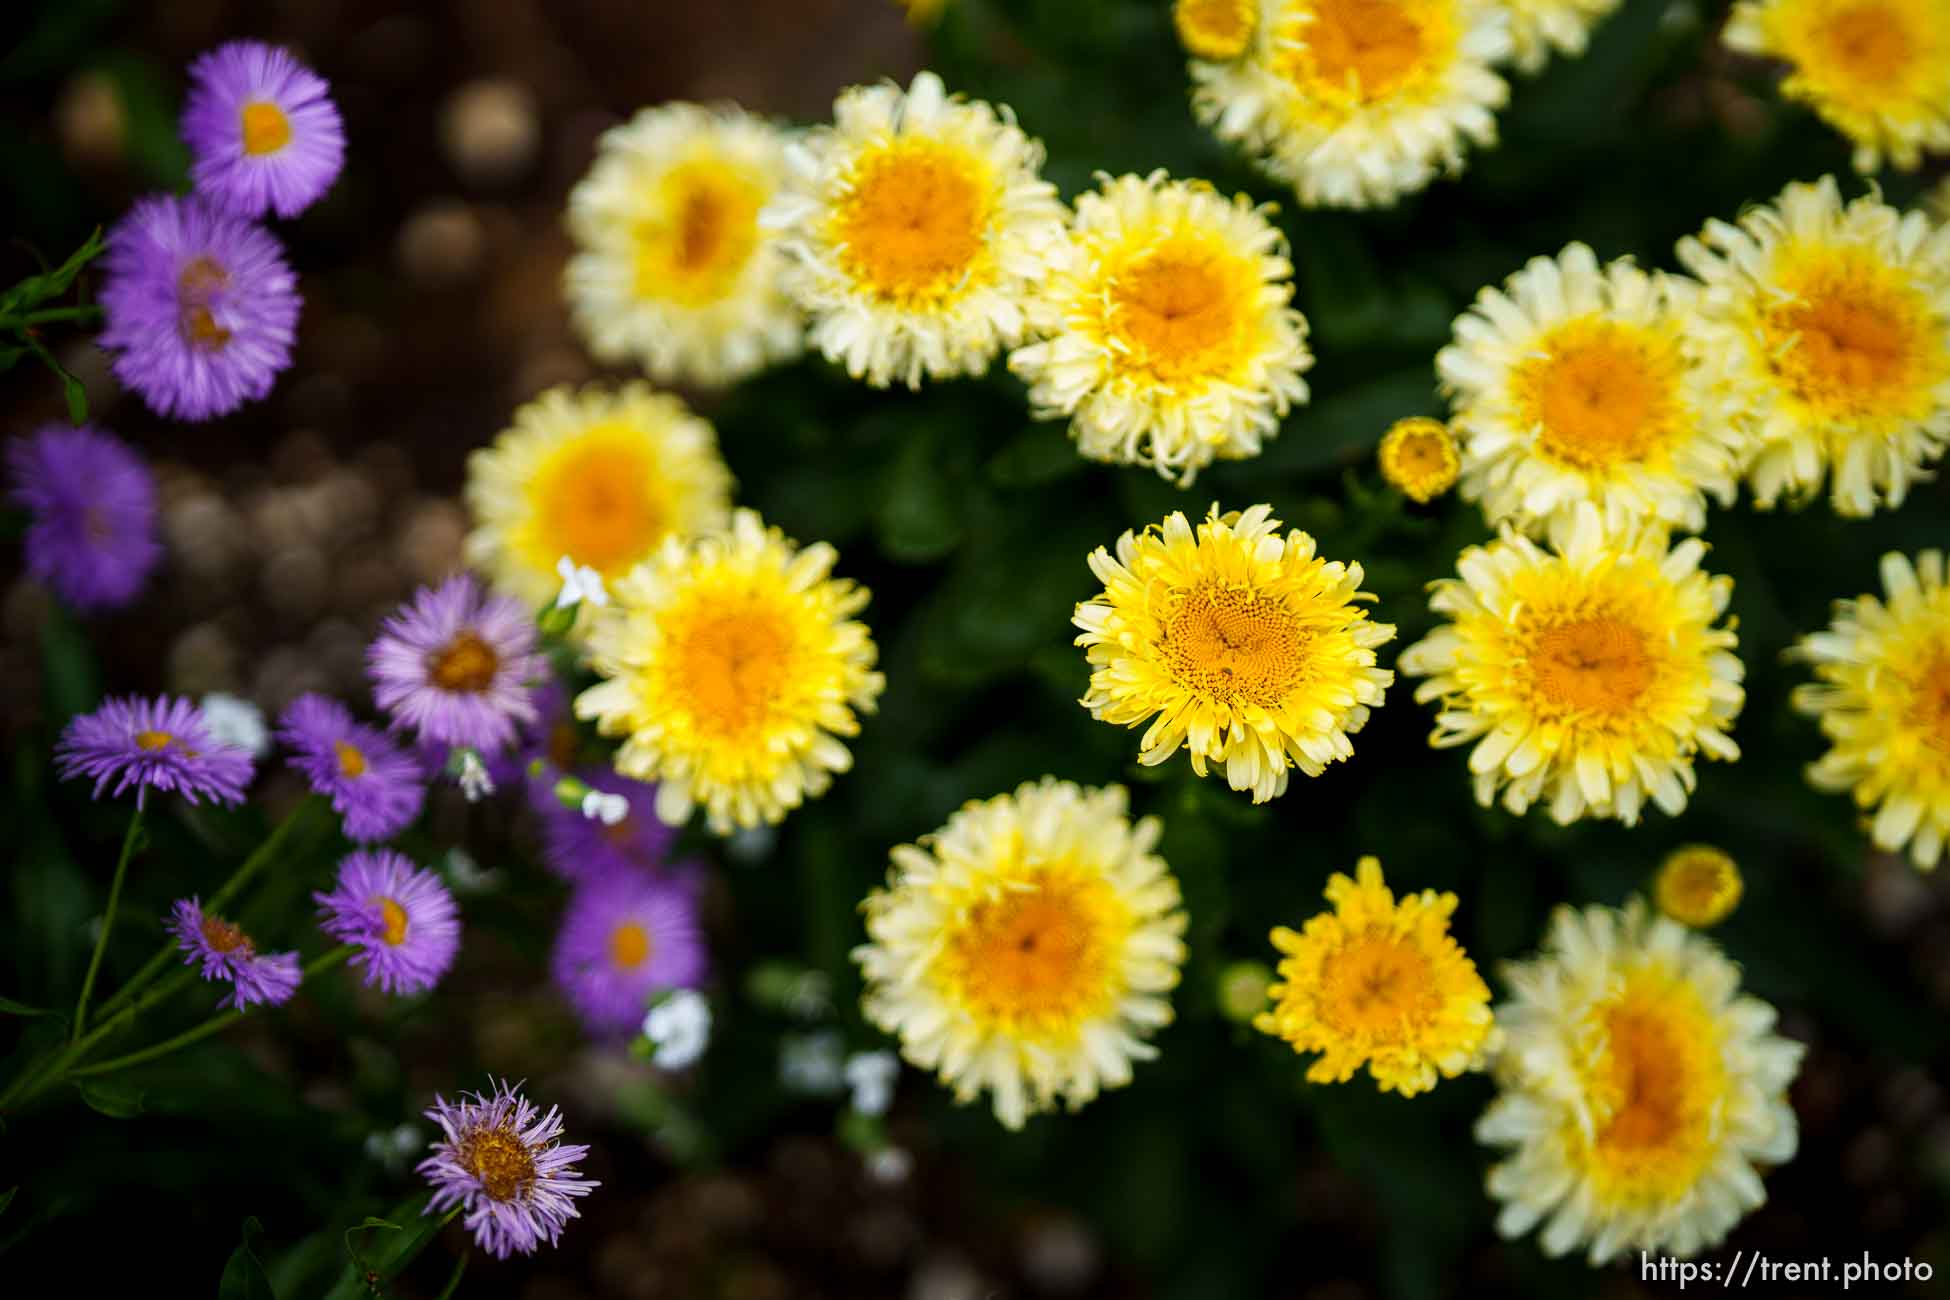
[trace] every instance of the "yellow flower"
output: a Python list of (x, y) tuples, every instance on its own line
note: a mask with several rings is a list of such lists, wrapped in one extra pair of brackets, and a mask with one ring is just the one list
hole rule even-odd
[(1372, 622), (1359, 603), (1374, 598), (1360, 590), (1362, 567), (1317, 559), (1313, 538), (1296, 529), (1283, 538), (1266, 504), (1221, 515), (1216, 505), (1195, 532), (1181, 511), (1140, 534), (1124, 533), (1113, 556), (1101, 546), (1088, 559), (1105, 591), (1076, 608), (1074, 621), (1094, 672), (1082, 704), (1103, 721), (1131, 727), (1150, 723), (1140, 743), (1139, 762), (1154, 766), (1187, 747), (1195, 773), (1205, 776), (1207, 760), (1223, 764), (1230, 786), (1262, 802), (1285, 792), (1291, 767), (1313, 776), (1354, 752), (1348, 736), (1361, 730), (1394, 675), (1375, 666), (1376, 648), (1394, 637), (1394, 626)]
[(605, 679), (576, 698), (576, 716), (597, 721), (601, 733), (625, 737), (614, 760), (618, 772), (657, 784), (656, 811), (665, 822), (681, 825), (701, 803), (715, 833), (777, 821), (809, 795), (818, 796), (852, 761), (842, 738), (858, 734), (858, 713), (871, 712), (885, 682), (872, 668), (877, 654), (866, 626), (852, 618), (869, 600), (865, 589), (828, 575), (838, 556), (823, 542), (798, 549), (750, 510), (735, 511), (729, 530), (685, 543), (672, 536), (612, 588), (612, 606), (598, 617), (588, 639), (591, 665)]
[(1228, 60), (1238, 57), (1246, 51), (1257, 28), (1259, 17), (1259, 0), (1175, 0), (1173, 11), (1174, 24), (1182, 46), (1194, 57), (1211, 60)]
[(1789, 186), (1775, 203), (1747, 210), (1737, 226), (1712, 221), (1700, 237), (1680, 241), (1678, 258), (1705, 283), (1691, 327), (1699, 357), (1726, 386), (1752, 441), (1750, 478), (1758, 506), (1769, 507), (1782, 497), (1811, 497), (1832, 472), (1831, 500), (1839, 514), (1859, 516), (1899, 504), (1950, 440), (1950, 228), (1933, 229), (1922, 213), (1904, 214), (1870, 196), (1843, 206), (1834, 178)]
[(1795, 688), (1793, 707), (1816, 718), (1831, 747), (1807, 772), (1811, 783), (1824, 791), (1850, 792), (1858, 808), (1874, 811), (1870, 837), (1877, 848), (1895, 853), (1907, 846), (1912, 861), (1921, 869), (1934, 869), (1950, 836), (1950, 591), (1943, 552), (1927, 549), (1911, 560), (1898, 553), (1885, 554), (1880, 565), (1884, 599), (1869, 594), (1839, 602), (1830, 628), (1803, 638), (1792, 653), (1813, 663), (1817, 681)]
[(1286, 1039), (1298, 1053), (1320, 1052), (1306, 1074), (1313, 1083), (1343, 1083), (1364, 1065), (1381, 1090), (1413, 1096), (1478, 1064), (1492, 1034), (1490, 993), (1475, 966), (1448, 931), (1457, 896), (1426, 890), (1397, 900), (1386, 885), (1377, 858), (1360, 858), (1355, 880), (1335, 872), (1324, 893), (1335, 910), (1309, 919), (1301, 933), (1279, 926), (1270, 937), (1283, 955), (1271, 993), (1275, 1005), (1254, 1021), (1259, 1030)]
[(1090, 459), (1152, 466), (1185, 486), (1214, 459), (1256, 456), (1290, 406), (1309, 396), (1301, 375), (1312, 363), (1303, 316), (1291, 307), (1292, 273), (1280, 234), (1245, 197), (1227, 201), (1201, 182), (1173, 182), (1159, 171), (1147, 177), (1103, 178), (1099, 192), (1079, 197), (1070, 239), (1042, 297), (1050, 315), (1049, 337), (1012, 353), (1009, 367), (1031, 386), (1030, 401), (1038, 418), (1072, 417), (1071, 432)]
[(1456, 441), (1445, 423), (1424, 417), (1411, 417), (1397, 421), (1384, 435), (1378, 450), (1379, 466), (1386, 481), (1415, 502), (1425, 504), (1446, 492), (1456, 481), (1461, 463)]
[(1507, 101), (1508, 85), (1490, 66), (1510, 52), (1508, 25), (1496, 0), (1263, 0), (1261, 21), (1243, 57), (1227, 62), (1193, 61), (1195, 114), (1220, 136), (1257, 154), (1270, 175), (1292, 185), (1301, 202), (1310, 206), (1364, 207), (1392, 205), (1401, 195), (1423, 189), (1439, 174), (1461, 171), (1464, 141), (1490, 146), (1497, 138), (1493, 112)]
[(1620, 0), (1500, 0), (1509, 20), (1513, 51), (1512, 63), (1525, 74), (1536, 74), (1543, 69), (1553, 50), (1571, 57), (1581, 56), (1586, 48), (1590, 31), (1599, 21), (1618, 7)]
[(917, 26), (930, 25), (937, 21), (945, 10), (948, 0), (896, 0), (905, 10), (909, 22)]
[(1177, 884), (1153, 849), (1162, 829), (1154, 818), (1131, 824), (1122, 787), (1091, 788), (1049, 778), (982, 802), (968, 802), (934, 834), (894, 849), (887, 885), (863, 903), (870, 940), (852, 953), (865, 978), (863, 1009), (868, 1021), (900, 1038), (903, 1055), (921, 1069), (934, 1070), (962, 1103), (988, 1090), (998, 1119), (1011, 1130), (1060, 1101), (1072, 1110), (1132, 1078), (1131, 1063), (1157, 1055), (1144, 1038), (1173, 1019), (1167, 995), (1178, 983), (1186, 921)]
[(592, 385), (578, 391), (565, 385), (547, 391), (515, 413), (513, 426), (468, 459), (466, 499), (476, 525), (466, 542), (467, 562), (531, 605), (550, 601), (561, 584), (556, 565), (563, 555), (613, 581), (653, 553), (666, 537), (686, 538), (722, 526), (728, 517), (732, 480), (718, 454), (714, 429), (677, 399), (633, 382), (614, 392)]
[(1654, 900), (1661, 913), (1682, 924), (1701, 929), (1712, 927), (1730, 915), (1742, 897), (1743, 882), (1736, 863), (1725, 851), (1709, 845), (1688, 845), (1674, 851), (1663, 861), (1654, 882)]
[(1647, 519), (1694, 531), (1704, 528), (1707, 493), (1728, 504), (1735, 494), (1744, 442), (1711, 386), (1709, 369), (1695, 364), (1684, 349), (1698, 286), (1686, 278), (1642, 271), (1625, 259), (1601, 267), (1589, 247), (1574, 242), (1554, 258), (1536, 257), (1498, 288), (1485, 288), (1455, 324), (1455, 341), (1437, 355), (1437, 370), (1463, 444), (1462, 496), (1479, 503), (1492, 526), (1507, 522), (1534, 536), (1587, 500), (1597, 506), (1608, 530), (1622, 529)]
[(1541, 955), (1503, 971), (1513, 996), (1495, 1010), (1504, 1041), (1493, 1062), (1500, 1093), (1476, 1126), (1478, 1141), (1510, 1152), (1488, 1175), (1488, 1191), (1503, 1204), (1496, 1226), (1504, 1237), (1519, 1237), (1541, 1223), (1544, 1253), (1558, 1257), (1583, 1244), (1594, 1267), (1626, 1251), (1685, 1256), (1716, 1246), (1741, 1218), (1766, 1199), (1759, 1171), (1791, 1159), (1797, 1148), (1797, 1123), (1786, 1096), (1805, 1049), (1772, 1032), (1777, 1013), (1767, 1003), (1739, 993), (1740, 973), (1710, 941), (1648, 911), (1636, 898), (1625, 909), (1560, 907)]
[(905, 92), (893, 84), (850, 87), (835, 100), (833, 125), (812, 130), (791, 152), (793, 182), (764, 216), (765, 225), (779, 229), (790, 258), (785, 284), (812, 320), (811, 337), (826, 357), (875, 386), (983, 373), (997, 353), (1022, 341), (1029, 324), (1029, 303), (1063, 237), (1064, 208), (1053, 186), (1039, 177), (1043, 147), (1020, 130), (1007, 110), (948, 96), (939, 77), (922, 71)]
[(677, 103), (641, 111), (629, 122), (602, 135), (593, 167), (570, 193), (567, 224), (578, 250), (567, 266), (565, 282), (574, 322), (597, 358), (611, 363), (634, 358), (657, 382), (724, 385), (801, 351), (804, 323), (779, 284), (783, 266), (774, 235), (758, 226), (758, 215), (785, 178), (784, 136), (778, 129), (737, 109)]
[(1919, 167), (1922, 153), (1950, 150), (1950, 13), (1939, 0), (1738, 0), (1723, 34), (1727, 46), (1740, 52), (1782, 59), (1793, 69), (1780, 88), (1785, 97), (1803, 102), (1854, 143), (1854, 166), (1859, 173), (1875, 173), (1886, 159), (1902, 171)]
[(1670, 815), (1681, 811), (1695, 782), (1695, 755), (1732, 761), (1740, 752), (1727, 732), (1745, 700), (1733, 628), (1716, 624), (1731, 598), (1732, 581), (1699, 571), (1705, 544), (1691, 538), (1670, 549), (1659, 530), (1606, 535), (1594, 507), (1584, 504), (1570, 525), (1554, 528), (1551, 551), (1515, 534), (1461, 553), (1457, 578), (1435, 582), (1429, 606), (1449, 620), (1400, 655), (1400, 671), (1429, 678), (1417, 688), (1416, 700), (1440, 704), (1430, 743), (1438, 748), (1474, 744), (1468, 760), (1478, 802), (1488, 807), (1501, 789), (1503, 806), (1518, 815), (1543, 798), (1559, 825), (1590, 815), (1635, 824), (1647, 798)]

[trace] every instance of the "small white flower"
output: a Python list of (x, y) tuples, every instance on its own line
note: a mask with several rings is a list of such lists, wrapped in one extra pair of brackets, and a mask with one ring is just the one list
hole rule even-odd
[(762, 824), (757, 826), (740, 828), (726, 842), (727, 853), (735, 860), (747, 864), (759, 863), (770, 855), (778, 840), (778, 832), (775, 826)]
[(672, 992), (650, 1008), (643, 1022), (643, 1034), (657, 1047), (651, 1059), (658, 1068), (666, 1070), (681, 1070), (695, 1063), (703, 1054), (708, 1044), (712, 1026), (712, 1013), (708, 1001), (696, 990), (680, 989)]
[(498, 870), (482, 868), (474, 857), (461, 847), (449, 849), (445, 862), (446, 876), (456, 892), (471, 894), (491, 892), (499, 887), (502, 875)]
[(851, 1108), (865, 1115), (874, 1116), (884, 1115), (890, 1107), (900, 1067), (898, 1059), (892, 1051), (880, 1050), (874, 1052), (856, 1053), (845, 1061), (844, 1076), (851, 1093)]
[(865, 1157), (865, 1166), (870, 1178), (883, 1185), (892, 1186), (903, 1184), (911, 1172), (913, 1163), (912, 1155), (903, 1148), (890, 1145), (876, 1149)]
[(845, 1087), (843, 1043), (838, 1031), (825, 1030), (809, 1034), (786, 1036), (780, 1044), (780, 1081), (790, 1091), (817, 1096), (837, 1096)]
[(365, 1138), (364, 1149), (367, 1156), (383, 1166), (391, 1173), (397, 1174), (403, 1171), (409, 1158), (419, 1153), (425, 1145), (424, 1134), (412, 1123), (403, 1123), (393, 1130), (372, 1132)]
[(455, 754), (457, 780), (468, 802), (477, 802), (495, 792), (496, 786), (478, 751), (471, 748), (460, 748)]
[(216, 692), (205, 695), (199, 703), (206, 727), (212, 738), (224, 744), (243, 749), (255, 757), (263, 757), (270, 749), (270, 734), (263, 714), (254, 703), (227, 693)]
[(605, 826), (616, 826), (629, 816), (629, 803), (627, 798), (620, 794), (607, 793), (591, 789), (582, 799), (580, 809), (585, 818), (601, 821)]
[(590, 566), (577, 566), (571, 557), (565, 554), (558, 559), (557, 572), (564, 581), (555, 601), (555, 608), (566, 608), (585, 601), (597, 607), (606, 607), (610, 601), (601, 574)]

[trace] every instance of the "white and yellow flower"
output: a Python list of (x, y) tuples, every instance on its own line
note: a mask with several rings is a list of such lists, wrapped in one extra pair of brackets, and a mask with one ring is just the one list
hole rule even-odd
[(1592, 28), (1617, 8), (1621, 0), (1499, 0), (1509, 18), (1512, 43), (1512, 62), (1522, 73), (1535, 74), (1542, 70), (1553, 52), (1570, 57), (1580, 56), (1585, 52)]
[(962, 1103), (988, 1091), (998, 1120), (1013, 1130), (1060, 1101), (1072, 1110), (1132, 1079), (1132, 1063), (1157, 1055), (1147, 1036), (1173, 1019), (1168, 995), (1178, 982), (1186, 923), (1178, 885), (1154, 850), (1162, 829), (1156, 819), (1128, 820), (1126, 792), (1118, 785), (1095, 790), (1049, 777), (988, 800), (965, 804), (939, 831), (894, 849), (887, 887), (873, 892), (863, 904), (870, 941), (853, 952), (866, 982), (862, 1006), (868, 1021), (900, 1038), (903, 1056), (921, 1069), (934, 1070)]
[(1727, 732), (1745, 700), (1732, 626), (1718, 623), (1732, 595), (1732, 579), (1708, 576), (1697, 567), (1707, 548), (1694, 538), (1668, 549), (1665, 533), (1653, 528), (1608, 535), (1588, 502), (1553, 530), (1550, 551), (1515, 533), (1461, 553), (1457, 578), (1435, 582), (1429, 607), (1449, 620), (1402, 653), (1397, 666), (1406, 674), (1426, 677), (1415, 698), (1439, 704), (1431, 745), (1440, 748), (1468, 745), (1477, 801), (1521, 815), (1542, 799), (1560, 825), (1588, 816), (1635, 824), (1647, 799), (1669, 814), (1680, 812), (1695, 784), (1694, 757), (1736, 760), (1740, 751)]
[(1788, 187), (1774, 203), (1749, 209), (1736, 225), (1715, 221), (1677, 246), (1680, 260), (1703, 282), (1692, 329), (1698, 357), (1721, 382), (1751, 441), (1749, 479), (1759, 506), (1812, 496), (1828, 478), (1835, 511), (1856, 517), (1899, 504), (1950, 442), (1950, 228), (1934, 228), (1921, 212), (1902, 213), (1870, 195), (1844, 205), (1833, 177)]
[(785, 178), (785, 135), (775, 126), (735, 108), (675, 103), (645, 110), (602, 136), (592, 170), (571, 191), (566, 222), (578, 250), (567, 265), (565, 283), (574, 321), (593, 353), (603, 361), (635, 360), (659, 383), (727, 384), (800, 352), (804, 322), (781, 288), (782, 261), (774, 234), (759, 227), (758, 215)]
[(1246, 197), (1226, 200), (1204, 183), (1175, 181), (1159, 173), (1103, 179), (1099, 191), (1078, 198), (1070, 238), (1043, 294), (1051, 319), (1047, 338), (1014, 351), (1008, 365), (1027, 384), (1037, 418), (1071, 417), (1071, 433), (1088, 459), (1149, 466), (1187, 486), (1214, 459), (1256, 456), (1290, 407), (1309, 396), (1302, 374), (1312, 364), (1305, 318), (1291, 307), (1292, 271), (1280, 233)]
[(815, 129), (788, 150), (793, 179), (762, 219), (779, 232), (790, 259), (785, 284), (811, 318), (811, 339), (824, 355), (875, 386), (983, 373), (997, 353), (1022, 341), (1029, 326), (1029, 304), (1063, 238), (1065, 210), (1053, 186), (1041, 178), (1042, 146), (1016, 126), (1008, 109), (948, 96), (939, 77), (922, 71), (905, 92), (893, 84), (850, 87), (835, 100), (833, 124)]
[(1460, 493), (1479, 504), (1491, 525), (1508, 523), (1534, 536), (1587, 501), (1596, 506), (1607, 529), (1618, 530), (1645, 519), (1696, 532), (1704, 527), (1707, 495), (1730, 503), (1739, 479), (1743, 441), (1713, 389), (1710, 372), (1688, 356), (1684, 344), (1698, 287), (1689, 278), (1644, 272), (1625, 259), (1601, 266), (1587, 245), (1572, 243), (1555, 257), (1536, 257), (1499, 287), (1485, 288), (1454, 327), (1455, 339), (1436, 356), (1440, 386), (1451, 402), (1463, 456)]
[(1494, 1013), (1505, 1040), (1493, 1065), (1500, 1093), (1476, 1126), (1478, 1141), (1509, 1152), (1488, 1174), (1487, 1189), (1503, 1205), (1496, 1224), (1501, 1236), (1516, 1238), (1542, 1224), (1540, 1246), (1552, 1257), (1583, 1247), (1595, 1267), (1627, 1251), (1686, 1257), (1718, 1245), (1739, 1220), (1766, 1200), (1760, 1174), (1793, 1158), (1798, 1129), (1786, 1093), (1800, 1066), (1804, 1047), (1775, 1033), (1775, 1008), (1740, 991), (1740, 972), (1709, 940), (1647, 910), (1636, 898), (1623, 909), (1560, 907), (1540, 956), (1502, 972), (1512, 994)]
[(1194, 60), (1194, 111), (1224, 140), (1236, 142), (1260, 157), (1270, 175), (1292, 185), (1303, 205), (1346, 207), (1385, 206), (1428, 185), (1439, 174), (1461, 171), (1465, 141), (1488, 147), (1497, 139), (1494, 112), (1507, 100), (1508, 86), (1491, 66), (1511, 51), (1507, 15), (1494, 0), (1264, 0), (1256, 32), (1242, 57), (1224, 62)]

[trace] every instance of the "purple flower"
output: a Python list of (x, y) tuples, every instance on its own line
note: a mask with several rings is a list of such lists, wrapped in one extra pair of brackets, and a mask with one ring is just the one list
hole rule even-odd
[[(517, 724), (513, 744), (498, 753), (483, 755), (487, 773), (497, 789), (526, 784), (538, 809), (551, 799), (552, 786), (564, 761), (572, 762), (578, 740), (575, 723), (569, 709), (569, 695), (556, 678), (551, 675), (528, 691), (537, 716)], [(416, 756), (428, 780), (434, 780), (448, 771), (454, 746), (423, 739), (415, 747)], [(537, 758), (545, 763), (541, 773), (531, 775), (528, 767)]]
[(166, 926), (186, 956), (186, 964), (199, 969), (203, 980), (227, 980), (234, 988), (219, 1004), (241, 1010), (253, 1004), (280, 1005), (291, 998), (303, 979), (296, 952), (259, 953), (252, 940), (235, 925), (202, 909), (198, 897), (177, 900)]
[(596, 791), (623, 796), (630, 803), (627, 817), (611, 826), (585, 814), (580, 808), (566, 806), (550, 792), (545, 802), (538, 800), (545, 864), (558, 875), (573, 882), (591, 882), (613, 873), (654, 873), (665, 866), (664, 860), (678, 833), (654, 814), (655, 786), (594, 767), (578, 774)]
[(420, 993), (431, 989), (453, 965), (461, 939), (456, 902), (439, 877), (390, 849), (374, 851), (356, 851), (341, 860), (335, 890), (313, 895), (321, 907), (321, 928), (331, 937), (360, 946), (350, 962), (364, 970), (366, 983), (392, 994)]
[(345, 138), (340, 114), (329, 96), (327, 83), (285, 50), (252, 41), (232, 41), (200, 56), (190, 67), (190, 87), (180, 128), (193, 156), (192, 175), (197, 192), (220, 209), (254, 220), (274, 209), (281, 218), (295, 217), (329, 190), (344, 164)]
[(622, 1035), (638, 1031), (651, 997), (660, 990), (694, 986), (702, 980), (706, 965), (705, 946), (698, 926), (693, 891), (681, 883), (628, 872), (592, 881), (575, 891), (562, 922), (551, 957), (551, 975), (593, 1035)]
[(61, 778), (92, 777), (96, 781), (94, 797), (99, 799), (111, 780), (117, 781), (111, 793), (119, 798), (131, 785), (137, 787), (137, 807), (142, 808), (149, 789), (180, 792), (192, 805), (202, 798), (233, 805), (241, 802), (253, 773), (253, 761), (246, 751), (220, 742), (209, 733), (199, 708), (182, 697), (138, 698), (109, 698), (93, 713), (77, 716), (68, 723), (54, 751)]
[(425, 798), (425, 785), (418, 761), (378, 729), (357, 723), (341, 703), (321, 695), (308, 693), (291, 702), (280, 720), (277, 738), (295, 752), (289, 763), (304, 774), (313, 790), (329, 797), (335, 810), (341, 814), (345, 835), (356, 843), (388, 840), (416, 820)]
[(414, 728), (424, 740), (496, 753), (514, 742), (518, 724), (533, 722), (539, 717), (529, 687), (547, 674), (547, 663), (535, 650), (536, 632), (532, 621), (517, 599), (484, 594), (471, 575), (452, 576), (436, 588), (422, 588), (408, 605), (387, 619), (368, 652), (368, 667), (378, 705), (392, 715), (396, 726)]
[(588, 1146), (560, 1144), (563, 1126), (559, 1108), (553, 1107), (544, 1115), (512, 1085), (490, 1079), (494, 1091), (449, 1103), (439, 1096), (425, 1115), (440, 1126), (444, 1134), (417, 1168), (435, 1190), (425, 1213), (442, 1213), (457, 1205), (466, 1207), (463, 1221), (483, 1249), (502, 1260), (512, 1253), (531, 1254), (544, 1242), (555, 1245), (568, 1220), (579, 1216), (571, 1198), (584, 1196), (601, 1184), (582, 1178), (575, 1162), (587, 1156)]
[(262, 228), (221, 212), (196, 197), (153, 196), (138, 201), (108, 235), (101, 303), (107, 321), (97, 343), (115, 355), (114, 375), (162, 416), (201, 422), (268, 395), (277, 374), (289, 365), (302, 301), (278, 240)]
[(33, 516), (25, 541), (27, 571), (79, 610), (113, 609), (130, 602), (154, 570), (163, 552), (157, 536), (156, 486), (143, 460), (122, 441), (92, 427), (49, 424), (10, 445), (7, 456), (13, 499)]

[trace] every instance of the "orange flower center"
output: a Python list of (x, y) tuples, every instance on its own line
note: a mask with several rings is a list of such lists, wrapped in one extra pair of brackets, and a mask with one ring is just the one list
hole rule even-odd
[(410, 918), (404, 908), (392, 897), (380, 896), (375, 899), (381, 911), (382, 923), (382, 940), (389, 945), (397, 947), (406, 940)]
[(462, 631), (448, 645), (433, 656), (430, 662), (430, 675), (434, 683), (443, 690), (459, 693), (477, 693), (485, 690), (492, 684), (499, 666), (499, 659), (493, 649), (478, 635), (471, 631)]
[(290, 121), (284, 112), (274, 104), (264, 101), (254, 101), (245, 105), (241, 111), (242, 140), (245, 153), (251, 156), (261, 156), (279, 151), (289, 143), (292, 135)]
[(1641, 630), (1610, 615), (1598, 615), (1547, 627), (1534, 641), (1528, 659), (1536, 691), (1544, 700), (1566, 713), (1616, 716), (1632, 709), (1652, 681), (1655, 667)]
[(652, 943), (644, 926), (634, 921), (620, 924), (612, 930), (609, 941), (610, 952), (613, 963), (620, 969), (633, 970), (647, 960), (651, 952)]
[(489, 1198), (501, 1202), (510, 1202), (532, 1185), (538, 1175), (533, 1154), (512, 1129), (505, 1126), (490, 1130), (478, 1129), (468, 1134), (460, 1144), (459, 1163), (476, 1175)]
[(366, 772), (369, 765), (365, 756), (358, 748), (344, 741), (335, 741), (333, 748), (341, 774), (348, 778), (357, 778)]
[(1167, 616), (1162, 644), (1165, 663), (1184, 688), (1224, 701), (1239, 699), (1266, 709), (1277, 708), (1305, 675), (1312, 636), (1283, 601), (1236, 588), (1203, 586), (1183, 594)]

